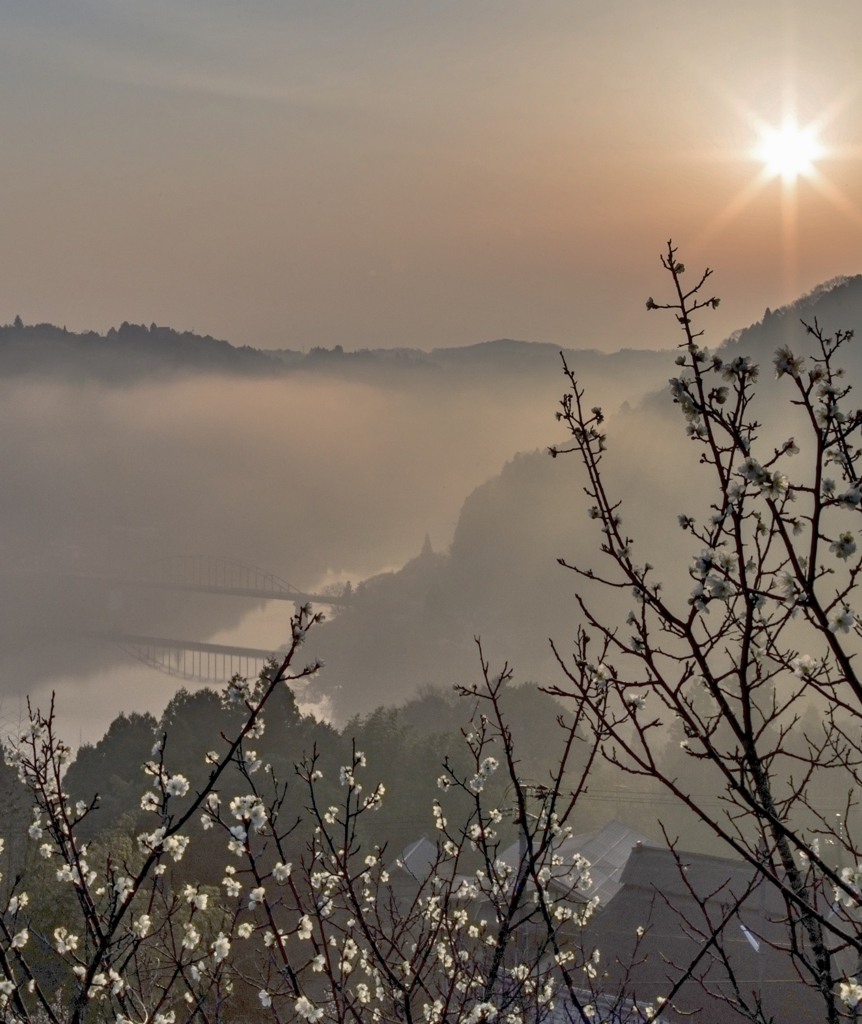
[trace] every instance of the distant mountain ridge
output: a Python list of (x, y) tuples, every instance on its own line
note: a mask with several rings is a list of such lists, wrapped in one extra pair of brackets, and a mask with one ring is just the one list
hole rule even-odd
[[(111, 385), (125, 385), (148, 379), (201, 374), (220, 374), (273, 378), (304, 372), (389, 386), (439, 386), (456, 387), (508, 382), (514, 385), (558, 379), (561, 347), (548, 343), (501, 339), (454, 348), (439, 348), (429, 351), (408, 348), (345, 350), (339, 345), (302, 352), (294, 350), (260, 350), (188, 331), (180, 332), (168, 327), (123, 324), (103, 334), (93, 331), (76, 333), (49, 323), (25, 325), (17, 317), (15, 323), (0, 326), (0, 378), (30, 377), (66, 380), (92, 380)], [(590, 349), (566, 349), (566, 356), (588, 375), (638, 377), (646, 370), (655, 371), (666, 363), (667, 353), (632, 349), (609, 354)]]
[[(21, 376), (93, 380), (111, 384), (126, 384), (149, 378), (209, 373), (275, 378), (300, 371), (386, 385), (443, 384), (456, 387), (507, 382), (515, 386), (560, 377), (560, 345), (505, 338), (456, 347), (423, 350), (404, 347), (346, 351), (338, 344), (331, 348), (316, 347), (307, 352), (285, 349), (263, 350), (168, 327), (125, 323), (103, 334), (93, 331), (75, 333), (49, 323), (24, 325), (18, 317), (13, 324), (0, 326), (0, 379)], [(724, 353), (743, 351), (766, 363), (780, 344), (798, 344), (806, 335), (799, 319), (817, 318), (829, 332), (838, 328), (862, 331), (862, 275), (831, 279), (790, 304), (774, 311), (767, 309), (762, 320), (732, 334), (719, 345)], [(665, 384), (669, 350), (622, 349), (609, 353), (589, 348), (565, 347), (562, 353), (581, 379), (616, 379), (629, 399), (639, 384), (643, 391)]]
[[(15, 323), (0, 326), (0, 378), (30, 377), (67, 380), (91, 380), (114, 385), (127, 385), (141, 380), (208, 373), (275, 378), (302, 372), (391, 386), (438, 386), (457, 387), (507, 382), (514, 386), (559, 379), (560, 347), (554, 344), (501, 338), (456, 348), (438, 348), (428, 351), (407, 348), (346, 350), (340, 345), (301, 352), (294, 350), (263, 350), (172, 328), (125, 323), (102, 334), (92, 331), (78, 333), (50, 324), (24, 325), (17, 317)], [(593, 349), (565, 349), (566, 358), (587, 376), (630, 378), (632, 385), (646, 371), (659, 385), (667, 357), (666, 351), (626, 350), (607, 354)]]
[(761, 320), (733, 334), (720, 345), (723, 354), (743, 352), (762, 362), (770, 361), (776, 348), (785, 344), (799, 348), (805, 343), (806, 331), (802, 321), (812, 324), (815, 318), (826, 333), (833, 334), (837, 330), (852, 330), (862, 338), (862, 274), (853, 276), (839, 276), (819, 285), (793, 302), (774, 310), (767, 308)]
[(77, 333), (49, 324), (24, 325), (18, 317), (12, 325), (0, 326), (0, 376), (9, 377), (28, 375), (69, 378), (88, 378), (110, 383), (125, 383), (141, 378), (202, 371), (236, 373), (247, 375), (277, 373), (281, 367), (280, 361), (264, 352), (247, 346), (236, 347), (225, 341), (189, 332), (179, 332), (167, 327), (136, 325), (126, 322), (103, 335), (94, 331)]

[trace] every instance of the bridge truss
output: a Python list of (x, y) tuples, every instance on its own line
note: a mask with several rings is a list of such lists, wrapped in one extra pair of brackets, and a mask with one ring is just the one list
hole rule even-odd
[(335, 606), (348, 604), (352, 595), (349, 585), (338, 592), (317, 594), (301, 591), (271, 572), (230, 559), (195, 556), (175, 556), (148, 563), (140, 574), (133, 577), (86, 577), (123, 587), (164, 589), (244, 597), (262, 600), (283, 600), (298, 604), (313, 603)]
[[(87, 575), (83, 578), (117, 587), (150, 588), (248, 598), (255, 600), (284, 600), (299, 605), (311, 603), (333, 606), (346, 606), (353, 595), (349, 584), (339, 592), (314, 594), (301, 591), (273, 573), (230, 559), (195, 556), (175, 556), (148, 563), (138, 575), (126, 578)], [(137, 661), (166, 674), (189, 681), (223, 683), (238, 674), (247, 678), (256, 677), (269, 659), (279, 653), (260, 649), (114, 632), (93, 634), (116, 644)]]
[(112, 632), (97, 634), (100, 638), (114, 643), (136, 660), (165, 674), (189, 681), (223, 683), (228, 681), (237, 674), (246, 678), (256, 678), (271, 658), (278, 656), (278, 652), (259, 649)]

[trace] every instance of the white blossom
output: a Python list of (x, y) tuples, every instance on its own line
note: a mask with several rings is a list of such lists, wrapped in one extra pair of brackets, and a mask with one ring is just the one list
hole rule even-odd
[(211, 946), (213, 953), (213, 958), (217, 964), (227, 958), (230, 952), (230, 942), (228, 938), (223, 932), (219, 932), (218, 936), (213, 942)]
[(285, 864), (281, 862), (278, 862), (274, 865), (272, 873), (277, 883), (285, 883), (290, 876), (292, 868), (292, 863)]
[(61, 926), (54, 929), (53, 935), (55, 948), (58, 954), (62, 955), (78, 949), (79, 939), (78, 935), (70, 934), (65, 927)]
[(791, 666), (794, 676), (800, 679), (811, 678), (814, 674), (819, 663), (813, 658), (806, 654), (802, 654), (791, 661)]
[(184, 934), (182, 942), (182, 947), (190, 950), (194, 950), (200, 942), (201, 936), (194, 924), (190, 921), (184, 924)]
[(855, 553), (857, 546), (855, 540), (850, 532), (845, 532), (840, 535), (839, 539), (830, 544), (830, 551), (836, 555), (836, 557), (846, 560)]
[(165, 790), (168, 796), (179, 797), (183, 797), (188, 793), (190, 786), (189, 781), (180, 773), (169, 778), (165, 785)]
[(849, 1008), (855, 1008), (862, 1000), (862, 985), (858, 984), (855, 977), (851, 977), (839, 984), (839, 997)]
[(177, 834), (167, 838), (163, 844), (164, 849), (172, 858), (175, 862), (179, 862), (182, 858), (190, 841), (190, 837)]
[(140, 802), (141, 810), (147, 812), (158, 812), (161, 806), (161, 802), (157, 795), (151, 791), (147, 791), (142, 796)]
[(776, 352), (773, 361), (776, 372), (776, 378), (779, 378), (786, 373), (797, 379), (802, 369), (804, 362), (803, 358), (794, 355), (787, 345), (783, 345)]
[(423, 1014), (426, 1024), (440, 1024), (444, 1009), (444, 1003), (440, 998), (431, 1003), (425, 1003), (423, 1006)]
[(834, 633), (840, 632), (847, 633), (855, 625), (856, 619), (855, 614), (846, 604), (841, 611), (835, 614), (829, 626), (829, 630)]
[(305, 996), (300, 996), (294, 1007), (295, 1011), (310, 1024), (314, 1024), (322, 1018), (324, 1014), (323, 1008), (316, 1008), (314, 1004)]
[(204, 892), (200, 892), (197, 887), (190, 885), (186, 885), (183, 894), (185, 900), (199, 910), (206, 910), (208, 903), (208, 894)]
[(116, 881), (114, 885), (114, 890), (117, 896), (118, 903), (123, 904), (129, 899), (134, 890), (134, 884), (132, 879), (127, 876), (121, 876)]
[(226, 876), (222, 881), (222, 883), (225, 887), (227, 896), (238, 899), (242, 891), (242, 885), (240, 881), (231, 876)]
[(490, 1022), (494, 1020), (498, 1013), (497, 1007), (492, 1002), (480, 1002), (474, 1006), (464, 1019), (464, 1024), (477, 1024), (481, 1021), (486, 1021)]

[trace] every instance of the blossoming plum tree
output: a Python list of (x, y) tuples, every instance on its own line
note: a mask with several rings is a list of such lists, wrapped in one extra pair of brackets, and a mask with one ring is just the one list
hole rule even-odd
[[(623, 1006), (634, 1021), (652, 1019), (654, 1008), (632, 1009), (624, 983), (609, 993), (601, 976), (599, 951), (583, 948), (581, 932), (596, 907), (582, 892), (590, 881), (586, 861), (560, 853), (599, 746), (596, 739), (576, 764), (571, 752), (583, 741), (584, 709), (560, 723), (560, 757), (545, 785), (525, 784), (499, 698), (512, 673), (492, 675), (482, 659), (482, 683), (462, 690), (474, 709), (465, 737), (470, 771), (445, 762), (438, 783), (442, 795), (428, 811), (438, 838), (419, 872), (362, 837), (386, 796), (385, 784), (365, 785), (366, 756), (357, 749), (339, 772), (343, 799), (337, 805), (321, 801), (321, 760), (315, 748), (296, 768), (307, 797), (307, 817), (300, 823), (284, 814), (286, 784), (247, 747), (264, 733), (266, 706), (276, 688), (313, 675), (319, 664), (293, 669), (300, 646), (317, 617), (306, 607), (292, 621), (292, 644), (283, 659), (251, 682), (236, 677), (226, 689), (225, 702), (246, 709), (241, 728), (205, 757), (210, 774), (197, 790), (172, 764), (170, 736), (160, 736), (143, 768), (150, 785), (140, 797), (141, 811), (155, 820), (131, 842), (102, 837), (92, 827), (99, 800), (72, 802), (62, 785), (71, 750), (55, 735), (53, 710), (35, 711), (10, 757), (33, 797), (31, 883), (51, 892), (54, 920), (33, 913), (25, 876), (8, 879), (0, 907), (0, 1011), (3, 1021), (60, 1024), (104, 1021), (125, 1024), (267, 1020), (278, 1022), (370, 1022), (438, 1024), (537, 1024), (550, 1018), (557, 1004), (565, 1018), (593, 1024), (597, 1003), (609, 1011)], [(219, 886), (178, 875), (194, 857), (194, 843), (217, 842), (228, 860)], [(503, 856), (502, 833), (508, 818), (515, 827), (517, 853)], [(306, 849), (290, 861), (286, 839), (302, 829)]]
[[(627, 622), (596, 612), (588, 592), (579, 600), (585, 621), (573, 659), (556, 650), (568, 683), (549, 690), (586, 709), (604, 758), (625, 773), (658, 781), (735, 855), (750, 863), (752, 876), (779, 890), (784, 908), (781, 947), (823, 999), (824, 1020), (835, 1022), (862, 1001), (856, 974), (862, 947), (858, 909), (862, 882), (857, 792), (862, 781), (862, 681), (857, 671), (860, 646), (858, 521), (862, 500), (859, 435), (862, 412), (850, 404), (851, 387), (838, 363), (853, 332), (826, 333), (816, 321), (806, 325), (812, 351), (802, 354), (781, 346), (774, 358), (775, 375), (785, 384), (801, 436), (767, 444), (752, 411), (759, 369), (745, 354), (725, 360), (705, 348), (695, 319), (720, 301), (706, 291), (709, 269), (689, 286), (675, 247), (670, 242), (662, 260), (672, 285), (672, 300), (662, 304), (650, 298), (646, 308), (671, 310), (682, 332), (678, 376), (670, 381), (671, 396), (685, 416), (687, 433), (713, 483), (701, 518), (681, 509), (678, 523), (690, 551), (689, 585), (681, 590), (678, 579), (659, 580), (652, 565), (636, 561), (634, 541), (623, 528), (621, 503), (608, 491), (604, 462), (607, 446), (601, 409), (588, 407), (573, 370), (563, 365), (569, 384), (559, 412), (574, 441), (550, 453), (579, 455), (609, 572), (564, 563), (590, 586), (631, 598)], [(698, 772), (681, 774), (666, 752), (670, 728)], [(734, 1007), (751, 1020), (765, 1020), (759, 995), (736, 992)], [(718, 809), (695, 790), (691, 774), (707, 779), (721, 801)], [(600, 658), (588, 656), (590, 638), (599, 642)]]

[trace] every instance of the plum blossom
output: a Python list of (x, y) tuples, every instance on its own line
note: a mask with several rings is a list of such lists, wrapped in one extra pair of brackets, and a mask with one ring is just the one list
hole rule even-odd
[[(243, 796), (236, 796), (230, 803), (230, 809), (235, 819), (239, 821), (248, 822), (255, 831), (260, 832), (265, 828), (267, 821), (267, 811), (259, 797), (254, 794)], [(234, 828), (230, 830), (239, 838)]]
[(481, 1021), (486, 1021), (491, 1022), (497, 1017), (498, 1011), (496, 1006), (490, 1002), (480, 1002), (473, 1007), (470, 1012), (464, 1019), (464, 1024), (477, 1024)]
[(158, 828), (152, 833), (142, 833), (137, 836), (137, 842), (142, 851), (147, 852), (154, 852), (162, 847), (165, 834), (165, 828)]
[(65, 927), (60, 926), (53, 931), (55, 949), (61, 956), (78, 949), (79, 937), (69, 933)]
[(191, 839), (187, 836), (176, 834), (165, 839), (163, 844), (165, 852), (169, 854), (176, 863), (182, 859)]
[(440, 831), (444, 831), (447, 825), (447, 820), (443, 815), (441, 805), (436, 800), (432, 805), (432, 811), (435, 822), (435, 827)]
[(811, 678), (814, 674), (819, 663), (813, 658), (806, 654), (802, 654), (791, 661), (791, 666), (794, 676), (800, 679)]
[(213, 953), (213, 958), (216, 963), (220, 962), (226, 959), (230, 952), (230, 942), (228, 938), (223, 932), (219, 932), (218, 936), (213, 942), (211, 946)]
[(223, 878), (222, 883), (226, 890), (226, 894), (230, 897), (237, 898), (241, 895), (242, 889), (242, 885), (240, 881), (231, 875), (227, 875)]
[(179, 797), (183, 797), (188, 793), (190, 786), (189, 781), (180, 773), (169, 778), (165, 785), (165, 790), (168, 796)]
[(798, 379), (804, 364), (804, 359), (794, 355), (788, 346), (784, 345), (777, 349), (773, 361), (776, 373), (776, 379), (786, 374)]
[(182, 942), (182, 947), (191, 951), (197, 947), (200, 941), (201, 936), (194, 924), (190, 921), (184, 924), (184, 934)]
[(114, 885), (114, 889), (116, 893), (118, 903), (122, 904), (126, 902), (132, 894), (134, 890), (134, 883), (132, 879), (127, 876), (121, 876), (116, 881)]
[(374, 811), (378, 810), (382, 807), (383, 799), (386, 789), (384, 783), (378, 783), (373, 793), (366, 797), (363, 802), (363, 808)]
[(839, 997), (849, 1008), (855, 1008), (862, 1000), (862, 986), (857, 981), (855, 977), (851, 977), (839, 984)]
[(294, 1007), (295, 1011), (310, 1024), (314, 1024), (322, 1018), (324, 1014), (324, 1009), (316, 1007), (306, 996), (300, 996)]
[(142, 795), (140, 803), (141, 810), (147, 812), (158, 812), (161, 806), (161, 802), (157, 795), (151, 791), (147, 791)]
[(829, 630), (834, 633), (841, 632), (848, 633), (856, 622), (856, 615), (849, 607), (845, 605), (842, 610), (835, 615), (829, 625)]
[(857, 546), (852, 534), (848, 531), (840, 535), (839, 539), (830, 544), (830, 551), (840, 558), (846, 561), (849, 557), (855, 553)]
[(274, 865), (272, 873), (277, 883), (285, 883), (290, 876), (292, 868), (292, 863), (285, 864), (281, 862), (278, 862)]
[(734, 595), (734, 588), (732, 583), (728, 579), (711, 575), (706, 577), (705, 583), (711, 597), (720, 600), (728, 600)]
[(745, 481), (758, 486), (763, 494), (772, 497), (778, 497), (787, 492), (789, 485), (788, 477), (778, 471), (771, 472), (759, 464), (753, 457), (749, 456), (740, 464), (738, 471)]
[(186, 884), (183, 894), (186, 901), (197, 909), (202, 910), (206, 910), (208, 903), (208, 894), (200, 891), (194, 886)]

